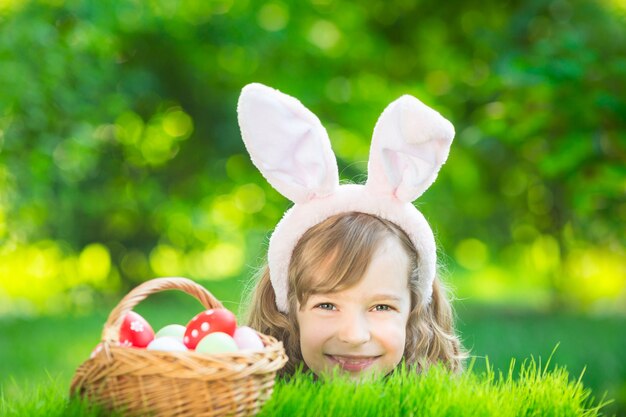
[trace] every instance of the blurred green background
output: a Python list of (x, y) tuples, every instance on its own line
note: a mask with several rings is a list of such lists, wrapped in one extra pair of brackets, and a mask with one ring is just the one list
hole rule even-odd
[[(511, 357), (546, 356), (561, 342), (555, 358), (578, 375), (587, 364), (584, 380), (600, 396), (605, 389), (618, 401), (611, 409), (626, 413), (626, 119), (626, 3), (622, 0), (439, 1), (375, 0), (360, 3), (327, 0), (283, 1), (122, 0), (113, 2), (0, 0), (0, 368), (0, 384), (40, 377), (45, 370), (66, 382), (97, 340), (105, 316), (121, 296), (138, 283), (157, 276), (188, 276), (219, 295), (233, 311), (238, 311), (242, 290), (264, 257), (268, 235), (290, 203), (268, 185), (250, 161), (241, 141), (236, 118), (236, 101), (243, 85), (259, 81), (300, 99), (327, 127), (344, 181), (365, 178), (371, 132), (384, 106), (404, 93), (413, 94), (454, 122), (457, 133), (449, 158), (435, 183), (417, 203), (437, 235), (444, 278), (454, 287), (462, 337), (475, 356), (488, 356), (505, 369)], [(177, 313), (176, 302), (157, 299), (153, 317)], [(48, 353), (42, 356), (19, 348), (26, 340)], [(40, 340), (29, 329), (47, 328)]]

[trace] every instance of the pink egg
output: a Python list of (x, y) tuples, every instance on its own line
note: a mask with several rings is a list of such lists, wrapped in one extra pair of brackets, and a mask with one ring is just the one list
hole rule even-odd
[(92, 359), (100, 353), (103, 349), (103, 344), (101, 343), (99, 343), (92, 351), (90, 355), (90, 359)]
[[(104, 342), (100, 342), (92, 351), (90, 355), (90, 359), (92, 359), (97, 356), (102, 352), (103, 352), (105, 348), (104, 346)], [(114, 344), (110, 343), (109, 342), (109, 346), (127, 347), (131, 346), (128, 342), (124, 343), (118, 342)]]
[(249, 350), (262, 350), (264, 346), (262, 341), (258, 335), (255, 330), (247, 326), (241, 326), (236, 329), (233, 337), (236, 343), (240, 350), (248, 349)]

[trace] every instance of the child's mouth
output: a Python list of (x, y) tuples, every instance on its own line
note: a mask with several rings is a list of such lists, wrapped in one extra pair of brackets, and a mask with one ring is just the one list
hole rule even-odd
[(343, 370), (353, 372), (357, 372), (361, 371), (365, 369), (374, 363), (380, 356), (347, 356), (329, 355), (325, 355), (330, 361), (334, 363), (339, 365)]

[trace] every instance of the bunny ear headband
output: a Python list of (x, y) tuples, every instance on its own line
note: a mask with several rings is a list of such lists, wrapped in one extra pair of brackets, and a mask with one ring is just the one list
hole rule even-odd
[(449, 121), (414, 97), (405, 95), (392, 102), (383, 112), (374, 129), (368, 165), (368, 179), (365, 185), (349, 184), (340, 186), (337, 164), (327, 133), (317, 117), (296, 99), (264, 85), (253, 82), (242, 89), (238, 104), (238, 118), (243, 140), (253, 162), (270, 184), (283, 195), (295, 203), (283, 216), (270, 238), (268, 256), (269, 271), (278, 309), (284, 313), (288, 313), (288, 270), (293, 250), (302, 235), (313, 226), (336, 214), (353, 211), (375, 215), (394, 223), (406, 232), (418, 252), (418, 270), (423, 303), (429, 305), (432, 295), (432, 285), (436, 271), (436, 247), (433, 233), (424, 217), (412, 203), (430, 187), (447, 157), (455, 130)]

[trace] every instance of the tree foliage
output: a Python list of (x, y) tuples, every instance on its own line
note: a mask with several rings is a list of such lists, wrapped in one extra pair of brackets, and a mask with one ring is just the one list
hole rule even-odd
[(269, 187), (247, 158), (236, 124), (236, 101), (242, 85), (258, 80), (296, 97), (317, 114), (328, 129), (344, 180), (364, 179), (370, 136), (377, 117), (388, 103), (402, 94), (411, 93), (443, 113), (456, 126), (457, 134), (449, 160), (435, 185), (420, 199), (419, 206), (434, 227), (458, 294), (478, 299), (595, 309), (622, 303), (626, 296), (623, 225), (626, 219), (626, 11), (619, 1), (561, 0), (496, 2), (372, 1), (365, 3), (326, 0), (296, 1), (121, 1), (102, 4), (77, 0), (0, 2), (0, 297), (6, 305), (54, 309), (64, 302), (80, 303), (92, 289), (114, 289), (158, 275), (186, 275), (200, 280), (247, 276), (263, 255), (265, 238), (289, 203)]

